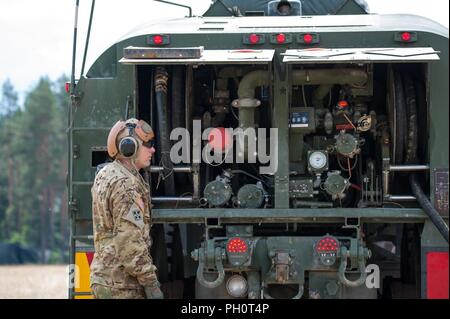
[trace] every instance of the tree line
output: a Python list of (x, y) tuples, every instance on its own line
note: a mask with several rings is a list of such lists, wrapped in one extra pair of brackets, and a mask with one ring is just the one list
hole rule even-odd
[(18, 93), (9, 79), (2, 84), (0, 102), (0, 243), (15, 243), (36, 251), (40, 262), (49, 263), (67, 262), (69, 236), (66, 181), (67, 167), (67, 138), (68, 96), (64, 89), (68, 77), (64, 75), (52, 82), (48, 77), (42, 77), (38, 82), (26, 95), (22, 104), (19, 100)]

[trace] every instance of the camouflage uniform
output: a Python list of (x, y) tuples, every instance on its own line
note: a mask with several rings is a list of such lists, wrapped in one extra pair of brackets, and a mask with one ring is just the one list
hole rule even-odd
[(91, 267), (91, 287), (96, 298), (145, 298), (143, 286), (153, 285), (157, 280), (156, 268), (153, 264), (150, 254), (151, 241), (150, 232), (151, 225), (149, 195), (148, 187), (137, 171), (132, 172), (117, 160), (100, 170), (96, 177), (91, 191), (93, 200), (93, 217), (95, 254)]

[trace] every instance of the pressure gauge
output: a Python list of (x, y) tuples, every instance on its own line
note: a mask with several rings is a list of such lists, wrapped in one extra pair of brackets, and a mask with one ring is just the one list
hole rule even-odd
[(324, 151), (312, 151), (308, 152), (308, 169), (312, 172), (320, 172), (324, 171), (328, 168), (328, 164), (327, 153)]

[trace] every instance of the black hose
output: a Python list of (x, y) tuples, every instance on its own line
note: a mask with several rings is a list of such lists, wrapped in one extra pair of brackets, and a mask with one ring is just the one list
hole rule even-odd
[[(171, 124), (171, 128), (174, 129), (180, 127), (185, 127), (185, 90), (184, 85), (185, 71), (185, 67), (176, 65), (172, 66), (171, 87)], [(184, 174), (176, 174), (174, 178), (175, 182), (175, 185), (184, 186), (189, 186), (188, 175)], [(185, 189), (180, 190), (185, 192)], [(179, 187), (177, 191), (180, 191)]]
[(403, 163), (404, 155), (404, 151), (406, 139), (406, 111), (404, 93), (402, 77), (398, 71), (394, 71), (395, 104), (394, 110), (395, 118), (395, 125), (396, 129), (395, 136), (396, 137), (394, 142), (395, 144), (395, 164), (399, 164)]
[[(417, 118), (417, 106), (413, 82), (409, 75), (405, 74), (403, 78), (404, 88), (406, 103), (406, 108), (408, 120), (408, 129), (406, 143), (406, 152), (405, 163), (416, 163), (418, 159), (417, 152), (417, 144), (418, 138), (417, 125), (418, 127)], [(418, 181), (416, 174), (411, 174), (409, 178), (411, 189), (418, 202), (422, 208), (429, 217), (435, 226), (447, 242), (449, 242), (449, 228), (439, 213), (433, 206), (424, 193)]]
[(171, 105), (172, 117), (171, 115), (172, 123), (172, 129), (179, 127), (183, 127), (185, 122), (184, 115), (185, 115), (184, 104), (184, 71), (184, 66), (172, 66), (171, 93)]
[[(160, 151), (162, 165), (170, 171), (173, 167), (172, 162), (170, 159), (170, 142), (169, 138), (170, 134), (169, 130), (167, 100), (167, 90), (168, 74), (164, 67), (157, 67), (155, 74), (155, 94), (157, 118), (159, 129), (159, 134), (156, 134)], [(164, 181), (164, 185), (165, 195), (175, 195), (175, 192), (173, 172), (168, 172)]]
[(439, 213), (433, 206), (428, 199), (422, 190), (418, 181), (416, 174), (410, 174), (410, 183), (412, 191), (417, 200), (427, 215), (428, 215), (435, 226), (447, 242), (449, 244), (449, 229), (447, 225)]
[(404, 88), (406, 105), (407, 127), (405, 157), (405, 163), (408, 164), (416, 163), (417, 161), (418, 132), (417, 131), (418, 124), (416, 99), (415, 88), (412, 80), (410, 76), (406, 75), (403, 78), (403, 82)]

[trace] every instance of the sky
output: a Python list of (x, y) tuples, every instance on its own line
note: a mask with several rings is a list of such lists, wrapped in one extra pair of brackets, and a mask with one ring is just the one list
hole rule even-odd
[[(55, 80), (64, 73), (70, 76), (72, 56), (73, 32), (75, 17), (75, 0), (0, 0), (0, 85), (9, 78), (18, 92), (22, 101), (25, 93), (33, 89), (40, 77), (46, 75)], [(91, 65), (100, 54), (130, 30), (139, 25), (148, 21), (173, 17), (184, 17), (187, 13), (186, 9), (148, 0), (96, 0), (92, 30), (85, 70)], [(406, 13), (422, 15), (438, 22), (449, 28), (449, 0), (366, 0), (369, 6), (370, 13)], [(75, 77), (79, 77), (90, 10), (91, 0), (80, 0), (78, 19), (77, 70)], [(200, 15), (205, 12), (211, 2), (210, 0), (178, 0), (178, 2), (191, 6), (194, 15)]]

